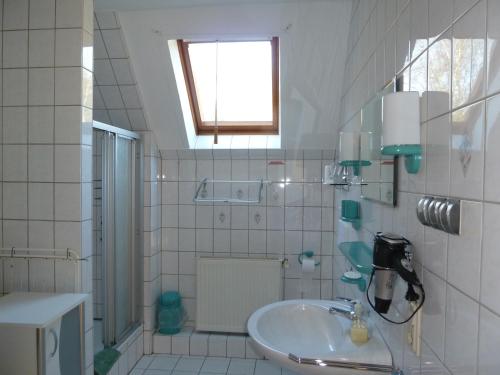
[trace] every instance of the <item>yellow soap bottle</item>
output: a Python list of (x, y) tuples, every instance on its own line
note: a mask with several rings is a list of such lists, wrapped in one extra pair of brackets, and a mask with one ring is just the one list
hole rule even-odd
[(369, 339), (368, 334), (368, 329), (365, 323), (361, 320), (362, 310), (362, 305), (358, 302), (355, 306), (355, 315), (352, 324), (350, 332), (351, 339), (353, 343), (358, 344), (362, 344), (366, 343)]

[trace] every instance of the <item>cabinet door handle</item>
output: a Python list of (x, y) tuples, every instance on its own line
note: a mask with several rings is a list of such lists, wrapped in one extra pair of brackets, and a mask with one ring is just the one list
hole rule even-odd
[(57, 352), (58, 350), (58, 337), (56, 332), (54, 329), (50, 329), (49, 332), (50, 335), (52, 335), (54, 342), (54, 346), (53, 351), (49, 353), (50, 358), (53, 358)]

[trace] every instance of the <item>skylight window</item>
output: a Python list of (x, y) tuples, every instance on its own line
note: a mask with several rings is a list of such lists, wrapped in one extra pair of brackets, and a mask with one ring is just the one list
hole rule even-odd
[(270, 40), (248, 41), (218, 41), (200, 42), (179, 40), (178, 45), (193, 118), (197, 134), (278, 134), (279, 126), (279, 66), (278, 37)]

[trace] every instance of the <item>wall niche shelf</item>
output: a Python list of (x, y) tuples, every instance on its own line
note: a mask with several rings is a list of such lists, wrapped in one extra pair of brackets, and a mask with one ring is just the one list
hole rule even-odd
[(373, 251), (368, 245), (361, 241), (355, 241), (353, 242), (343, 242), (338, 245), (341, 252), (352, 265), (356, 270), (362, 274), (369, 275), (372, 273), (373, 255)]

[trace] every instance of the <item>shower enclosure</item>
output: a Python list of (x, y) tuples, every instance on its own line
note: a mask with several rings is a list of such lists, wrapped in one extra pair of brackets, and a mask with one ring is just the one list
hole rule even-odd
[(94, 353), (104, 348), (118, 345), (141, 323), (143, 254), (142, 239), (142, 151), (139, 136), (135, 133), (94, 121), (93, 128), (93, 156), (94, 208), (93, 212), (94, 226), (94, 257), (93, 278), (94, 300)]

